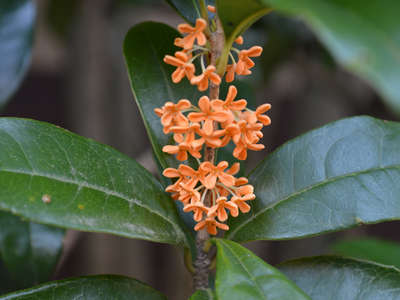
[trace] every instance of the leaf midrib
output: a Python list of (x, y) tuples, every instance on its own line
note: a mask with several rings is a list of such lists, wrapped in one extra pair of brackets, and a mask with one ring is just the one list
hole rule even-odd
[(171, 224), (180, 240), (180, 241), (184, 241), (184, 235), (178, 231), (173, 221), (158, 212), (130, 197), (122, 193), (111, 190), (99, 185), (93, 184), (83, 181), (79, 181), (58, 175), (48, 174), (37, 172), (29, 172), (24, 170), (10, 169), (1, 169), (0, 172), (7, 172), (16, 174), (20, 174), (35, 177), (41, 177), (60, 182), (65, 183), (76, 185), (80, 189), (83, 187), (92, 190), (106, 194), (108, 196), (113, 196), (134, 204), (142, 208), (147, 210), (151, 213), (157, 215), (157, 216)]
[(394, 169), (400, 169), (400, 164), (392, 165), (391, 166), (372, 168), (362, 171), (354, 172), (346, 174), (339, 176), (333, 177), (322, 182), (318, 182), (314, 184), (308, 186), (279, 200), (264, 208), (259, 211), (238, 225), (232, 232), (228, 234), (226, 238), (232, 239), (237, 232), (242, 228), (255, 219), (259, 216), (267, 212), (282, 203), (288, 201), (292, 198), (307, 192), (313, 189), (342, 179), (354, 177), (372, 172), (379, 171)]

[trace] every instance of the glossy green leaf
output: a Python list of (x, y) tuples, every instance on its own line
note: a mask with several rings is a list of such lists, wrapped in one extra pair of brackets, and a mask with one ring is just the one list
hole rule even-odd
[(200, 9), (197, 0), (166, 0), (167, 3), (171, 6), (188, 22), (192, 24), (194, 24), (196, 19), (200, 17)]
[(0, 271), (0, 291), (2, 293), (33, 286), (42, 282), (49, 280), (55, 270), (62, 247), (64, 235), (64, 230), (62, 229), (24, 221), (17, 217), (5, 212), (0, 211), (0, 260), (1, 264)]
[(247, 249), (240, 245), (232, 241), (220, 239), (214, 239), (217, 246), (216, 282), (215, 280), (217, 298), (220, 300), (264, 299), (273, 300), (312, 300), (307, 296), (294, 284), (289, 280), (279, 271), (266, 263)]
[(3, 57), (0, 61), (0, 108), (9, 99), (19, 86), (26, 72), (29, 65), (31, 54), (33, 38), (33, 32), (35, 17), (35, 8), (32, 0), (15, 0), (11, 1), (0, 1), (0, 57)]
[(371, 261), (386, 265), (394, 266), (400, 269), (400, 245), (399, 243), (382, 240), (371, 238), (360, 238), (362, 239), (349, 240), (345, 240), (337, 242), (331, 247), (334, 253), (337, 254)]
[(288, 142), (271, 154), (251, 173), (249, 181), (254, 187), (257, 198), (251, 202), (252, 208), (250, 213), (242, 215), (231, 222), (228, 237), (237, 241), (244, 241), (260, 239), (289, 239), (315, 235), (347, 228), (366, 223), (375, 223), (391, 220), (400, 219), (400, 187), (398, 183), (400, 179), (400, 123), (383, 121), (368, 117), (355, 117), (337, 121), (303, 135)]
[(231, 46), (233, 41), (237, 36), (241, 34), (257, 20), (271, 11), (271, 8), (260, 0), (248, 0), (244, 1), (238, 0), (216, 0), (217, 13), (222, 23), (226, 39)]
[(182, 80), (179, 84), (174, 84), (171, 79), (171, 75), (176, 68), (163, 62), (164, 56), (168, 54), (173, 55), (178, 49), (173, 44), (175, 38), (179, 36), (179, 32), (168, 26), (160, 23), (146, 22), (135, 26), (127, 33), (124, 43), (124, 54), (133, 93), (141, 114), (156, 157), (161, 165), (162, 170), (170, 166), (175, 167), (178, 165), (178, 161), (172, 156), (162, 152), (162, 146), (173, 143), (172, 136), (164, 134), (162, 128), (159, 117), (154, 112), (154, 108), (161, 107), (168, 101), (176, 102), (182, 99), (188, 99), (193, 103), (197, 103), (200, 95), (196, 87), (192, 86), (187, 79)]
[(211, 289), (206, 289), (208, 290), (199, 290), (194, 293), (190, 298), (189, 300), (213, 300), (215, 299), (214, 294)]
[(104, 232), (128, 237), (175, 244), (187, 244), (185, 235), (180, 225), (180, 221), (171, 198), (163, 191), (163, 187), (148, 171), (131, 159), (109, 147), (74, 134), (49, 124), (31, 120), (10, 118), (1, 118), (0, 123), (0, 208), (22, 216), (32, 221), (85, 231)]
[(74, 278), (46, 283), (36, 287), (27, 290), (15, 292), (4, 296), (0, 296), (0, 300), (9, 300), (13, 299), (20, 300), (55, 300), (87, 299), (106, 300), (112, 299), (125, 300), (166, 300), (166, 297), (152, 288), (136, 280), (127, 277), (114, 275), (100, 275), (96, 276), (91, 276)]
[(350, 70), (368, 80), (370, 84), (376, 88), (390, 105), (398, 112), (400, 112), (400, 87), (398, 83), (400, 76), (400, 23), (397, 18), (400, 10), (400, 1), (394, 0), (372, 0), (368, 1), (358, 0), (306, 0), (302, 1), (280, 0), (261, 0), (266, 4), (270, 5), (278, 10), (299, 16), (305, 20), (312, 28), (338, 61)]
[(322, 256), (318, 257), (303, 258), (283, 263), (279, 268), (314, 300), (338, 299), (343, 300), (389, 300), (400, 299), (400, 271), (393, 267), (389, 267), (357, 260), (337, 257)]

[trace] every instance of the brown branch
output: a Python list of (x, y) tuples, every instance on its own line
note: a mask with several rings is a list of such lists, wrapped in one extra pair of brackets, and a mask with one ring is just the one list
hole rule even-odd
[[(194, 290), (203, 289), (207, 289), (211, 262), (207, 252), (204, 251), (205, 243), (209, 240), (210, 236), (205, 228), (197, 232), (196, 241), (197, 256), (194, 265), (195, 271), (193, 279), (193, 284)], [(210, 65), (216, 66), (217, 61), (221, 54), (224, 46), (225, 40), (223, 29), (220, 21), (218, 17), (216, 17), (216, 23), (217, 27), (210, 37)], [(204, 153), (204, 161), (209, 161), (213, 163), (215, 162), (215, 149), (206, 146)], [(217, 99), (219, 98), (219, 85), (215, 85), (214, 83), (210, 82), (209, 96), (210, 100)], [(204, 204), (209, 207), (212, 205), (211, 200), (211, 193), (207, 193)], [(218, 126), (214, 121), (214, 127)]]

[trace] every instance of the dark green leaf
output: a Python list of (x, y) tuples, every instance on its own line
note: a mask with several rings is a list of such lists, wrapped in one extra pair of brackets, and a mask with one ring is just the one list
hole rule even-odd
[(372, 238), (363, 238), (361, 239), (351, 240), (347, 240), (336, 242), (332, 247), (334, 253), (337, 254), (371, 261), (386, 265), (394, 266), (400, 268), (400, 243), (386, 241)]
[(99, 275), (97, 276), (90, 276), (63, 280), (46, 283), (30, 289), (9, 294), (4, 296), (0, 296), (0, 300), (9, 300), (13, 299), (22, 300), (51, 300), (55, 299), (60, 300), (83, 299), (110, 300), (108, 299), (129, 300), (166, 300), (166, 297), (152, 288), (136, 280), (126, 277), (114, 275)]
[(200, 17), (200, 9), (197, 0), (166, 0), (166, 2), (176, 10), (188, 23), (193, 24), (194, 24), (196, 19)]
[(301, 136), (287, 143), (270, 155), (252, 172), (249, 181), (254, 187), (257, 198), (252, 203), (252, 209), (250, 213), (241, 216), (231, 222), (231, 230), (227, 236), (237, 241), (244, 241), (260, 239), (288, 239), (316, 235), (326, 232), (339, 230), (365, 223), (375, 223), (391, 220), (400, 219), (400, 187), (398, 183), (400, 179), (400, 124), (366, 117), (355, 117), (335, 122)]
[(216, 0), (217, 11), (218, 15), (221, 20), (228, 45), (231, 46), (235, 38), (242, 33), (257, 20), (266, 14), (271, 11), (271, 8), (260, 0), (249, 0), (245, 1), (237, 0)]
[(189, 300), (214, 300), (215, 298), (213, 293), (212, 290), (208, 289), (206, 290), (199, 290), (194, 293), (190, 298)]
[(389, 300), (400, 299), (400, 273), (398, 269), (394, 268), (346, 258), (323, 256), (321, 257), (313, 257), (300, 259), (283, 263), (280, 268), (292, 280), (314, 300), (338, 299), (343, 300)]
[(289, 280), (279, 271), (266, 263), (247, 249), (236, 243), (228, 240), (218, 239), (214, 239), (217, 246), (216, 287), (216, 294), (219, 300), (267, 299), (270, 300), (300, 300), (311, 299)]
[(181, 99), (187, 99), (196, 104), (200, 96), (196, 87), (192, 86), (186, 79), (182, 80), (179, 84), (174, 84), (171, 79), (171, 75), (175, 68), (163, 62), (163, 58), (167, 54), (173, 55), (178, 49), (173, 44), (174, 40), (179, 34), (176, 30), (164, 24), (151, 22), (146, 22), (135, 26), (128, 33), (124, 42), (124, 53), (129, 76), (133, 93), (143, 118), (145, 126), (156, 156), (160, 163), (162, 168), (175, 167), (179, 164), (171, 155), (162, 152), (162, 146), (169, 144), (173, 141), (171, 135), (165, 135), (162, 130), (160, 119), (154, 112), (154, 108), (161, 107), (168, 101), (176, 102)]
[(150, 173), (134, 161), (109, 147), (79, 136), (52, 125), (31, 120), (8, 118), (1, 118), (0, 123), (0, 208), (36, 222), (80, 230), (110, 233), (128, 237), (175, 244), (188, 245), (172, 200), (165, 194), (161, 185)]
[(0, 277), (0, 292), (7, 292), (32, 286), (48, 280), (55, 270), (62, 247), (64, 233), (63, 229), (23, 221), (19, 218), (8, 213), (0, 211), (0, 254), (1, 258)]
[(32, 0), (14, 0), (12, 1), (0, 1), (0, 57), (2, 58), (0, 61), (0, 108), (9, 99), (19, 86), (27, 70), (30, 61), (33, 37), (33, 31), (35, 16), (35, 8)]
[(315, 31), (319, 37), (332, 53), (337, 60), (350, 70), (366, 79), (384, 96), (387, 101), (396, 111), (400, 113), (400, 87), (398, 83), (400, 76), (400, 23), (397, 18), (400, 10), (400, 0), (371, 0), (367, 2), (360, 0), (309, 0), (299, 1), (277, 0), (263, 0), (263, 2), (270, 5), (278, 10), (301, 16)]

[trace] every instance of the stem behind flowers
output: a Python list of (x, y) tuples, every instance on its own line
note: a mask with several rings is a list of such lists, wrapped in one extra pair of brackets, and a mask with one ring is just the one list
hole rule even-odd
[[(209, 240), (210, 236), (205, 228), (197, 232), (196, 241), (197, 256), (194, 264), (195, 272), (193, 278), (193, 286), (195, 290), (204, 289), (208, 289), (208, 280), (210, 269), (210, 265), (211, 263), (208, 255), (208, 251), (205, 251), (205, 243)], [(216, 30), (211, 33), (210, 40), (210, 65), (217, 66), (217, 61), (221, 54), (224, 47), (225, 41), (224, 33), (221, 22), (217, 16), (216, 19)], [(215, 159), (215, 149), (210, 147), (205, 147), (204, 154), (204, 161), (209, 161), (214, 163)], [(219, 86), (211, 82), (210, 84), (209, 93), (210, 100), (217, 99), (219, 98)], [(204, 204), (208, 207), (212, 205), (211, 200), (211, 193), (207, 193)], [(214, 122), (214, 128), (218, 125)], [(223, 74), (218, 74), (222, 77)]]

